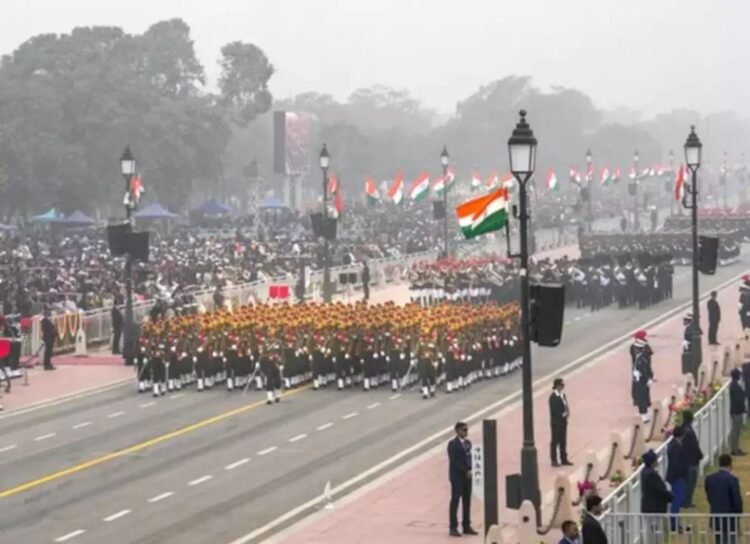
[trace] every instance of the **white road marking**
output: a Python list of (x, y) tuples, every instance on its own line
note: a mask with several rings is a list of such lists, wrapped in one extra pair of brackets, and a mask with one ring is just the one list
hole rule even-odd
[(206, 475), (190, 482), (189, 483), (188, 485), (193, 486), (195, 486), (205, 482), (209, 480), (214, 476), (211, 475)]
[(83, 530), (79, 529), (80, 530), (77, 530), (62, 536), (55, 539), (55, 542), (64, 542), (74, 538), (80, 535), (85, 533), (87, 531)]
[(123, 517), (131, 513), (131, 510), (126, 509), (111, 515), (103, 519), (104, 522), (109, 522), (114, 521)]
[(244, 458), (240, 460), (225, 466), (225, 470), (232, 470), (249, 462), (251, 460), (248, 458)]
[(181, 397), (184, 396), (184, 393), (176, 393), (178, 394), (174, 394), (168, 397), (171, 400), (173, 400)]
[(574, 321), (576, 321), (576, 322), (581, 320), (581, 317), (579, 316), (577, 317), (576, 318), (575, 316)]
[(289, 439), (290, 444), (291, 443), (296, 442), (305, 438), (309, 435), (306, 434), (301, 434)]
[(174, 492), (169, 491), (171, 492), (166, 492), (156, 496), (149, 499), (148, 500), (149, 503), (155, 503), (172, 496), (174, 495)]
[[(420, 449), (439, 439), (443, 439), (455, 432), (452, 426), (430, 436), (375, 465), (332, 489), (330, 495), (334, 497), (376, 474), (383, 473), (341, 501), (345, 503), (355, 500), (368, 491), (376, 488), (397, 475), (443, 449), (442, 445), (428, 450), (423, 454), (412, 459), (406, 459)], [(633, 330), (606, 343), (533, 382), (534, 395), (548, 394), (548, 387), (552, 380), (565, 372), (568, 379), (597, 363), (613, 349), (629, 343), (637, 330), (663, 327), (672, 318), (691, 306), (689, 301), (666, 312)], [(230, 544), (246, 544), (269, 532), (304, 512), (318, 505), (325, 499), (321, 496), (299, 505), (266, 524), (231, 542)], [(515, 392), (462, 419), (462, 421), (469, 423), (476, 421), (488, 414), (493, 414), (496, 420), (502, 413), (519, 407), (521, 390)], [(739, 275), (703, 293), (700, 300), (705, 300), (711, 290), (720, 291), (732, 286), (741, 276)], [(304, 521), (292, 525), (279, 535), (293, 534), (305, 525)], [(322, 509), (319, 516), (307, 516), (308, 524), (326, 515)], [(397, 469), (382, 472), (398, 463)]]
[(258, 452), (257, 453), (258, 456), (262, 456), (272, 452), (278, 449), (276, 446), (274, 446), (260, 451)]
[(592, 314), (588, 313), (584, 313), (583, 316), (585, 318), (590, 316)]
[(367, 409), (373, 409), (381, 405), (381, 403), (380, 402), (376, 402), (374, 403), (373, 403), (368, 406), (367, 405)]
[(400, 392), (389, 397), (389, 400), (394, 400), (400, 397), (401, 396)]
[(11, 445), (0, 448), (0, 453), (1, 453), (15, 449), (18, 446), (14, 444), (15, 445)]
[(73, 426), (72, 429), (76, 430), (79, 429), (86, 427), (92, 424), (92, 422), (90, 421), (85, 422), (79, 423)]
[(119, 411), (121, 412), (117, 412), (110, 414), (107, 415), (108, 418), (115, 418), (123, 415), (126, 413), (123, 411)]
[(331, 422), (324, 424), (316, 428), (317, 431), (323, 431), (333, 426), (333, 423), (329, 423)]
[(564, 325), (569, 325), (573, 322), (569, 320), (565, 322)]
[(49, 434), (42, 435), (38, 437), (34, 438), (34, 441), (41, 441), (56, 436), (56, 433), (47, 433)]
[(140, 408), (147, 408), (156, 405), (156, 403), (157, 402), (154, 401), (150, 402), (140, 405)]
[(358, 412), (352, 412), (341, 417), (345, 420), (358, 416)]

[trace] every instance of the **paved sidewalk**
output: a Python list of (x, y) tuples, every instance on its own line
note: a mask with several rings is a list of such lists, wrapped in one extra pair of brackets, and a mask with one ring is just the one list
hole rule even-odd
[[(448, 501), (450, 495), (444, 446), (440, 446), (415, 463), (407, 463), (402, 471), (340, 501), (332, 511), (321, 511), (270, 541), (288, 544), (363, 544), (387, 542), (391, 544), (423, 544), (452, 541), (448, 535), (447, 519)], [(535, 396), (535, 429), (542, 494), (549, 500), (555, 476), (582, 474), (586, 453), (592, 451), (599, 452), (607, 446), (612, 430), (628, 433), (638, 418), (630, 396), (630, 364), (628, 342), (563, 377), (566, 381), (566, 392), (571, 405), (571, 417), (568, 441), (570, 458), (578, 466), (554, 469), (549, 464), (549, 418), (547, 401), (550, 390), (546, 385)], [(654, 404), (669, 397), (684, 383), (680, 371), (680, 353), (683, 328), (681, 314), (649, 330), (649, 340), (655, 353), (654, 366), (656, 381), (651, 392)], [(506, 542), (513, 542), (517, 513), (504, 508), (504, 475), (520, 471), (521, 405), (516, 403), (497, 414), (498, 428), (500, 518)], [(735, 313), (729, 310), (720, 328), (720, 338), (728, 339), (741, 332)], [(737, 295), (736, 286), (731, 286), (718, 295), (720, 303), (727, 310), (735, 307)], [(482, 532), (482, 504), (473, 500), (474, 527)], [(481, 425), (475, 424), (470, 430), (470, 436), (476, 444), (481, 444)], [(468, 541), (479, 542), (482, 538), (474, 537)], [(334, 487), (342, 482), (331, 482)]]

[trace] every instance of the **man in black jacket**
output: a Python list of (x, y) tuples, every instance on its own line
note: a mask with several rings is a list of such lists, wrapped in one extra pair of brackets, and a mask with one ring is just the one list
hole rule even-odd
[(123, 323), (124, 322), (123, 315), (118, 306), (120, 302), (118, 296), (115, 300), (111, 310), (112, 328), (112, 354), (120, 354), (120, 347), (122, 335)]
[(370, 271), (368, 266), (367, 261), (363, 261), (361, 272), (361, 279), (363, 291), (363, 297), (365, 301), (369, 300), (370, 294)]
[(56, 327), (50, 318), (50, 313), (48, 309), (44, 313), (44, 317), (41, 322), (42, 338), (44, 343), (43, 366), (44, 370), (56, 370), (51, 361), (54, 343), (57, 335), (57, 331)]
[(694, 507), (693, 500), (693, 496), (698, 476), (700, 462), (703, 458), (703, 453), (692, 425), (694, 418), (692, 411), (686, 409), (683, 413), (683, 420), (682, 427), (684, 431), (683, 440), (683, 444), (688, 460), (688, 472), (684, 505), (685, 509)]
[[(556, 467), (561, 465), (568, 466), (572, 465), (568, 459), (567, 452), (567, 427), (569, 415), (569, 408), (567, 399), (564, 393), (564, 381), (560, 378), (555, 378), (553, 385), (553, 390), (549, 398), (550, 421), (551, 429), (550, 457), (552, 466)], [(559, 452), (559, 463), (558, 460), (558, 450)]]
[(602, 500), (599, 496), (591, 495), (586, 498), (586, 512), (582, 524), (581, 535), (585, 544), (607, 544), (608, 540), (606, 534), (602, 528), (597, 518), (602, 512)]
[(746, 412), (745, 399), (745, 392), (740, 383), (741, 373), (739, 369), (736, 368), (731, 371), (731, 382), (729, 388), (731, 426), (729, 438), (729, 442), (730, 450), (732, 455), (746, 455), (740, 448), (739, 443), (739, 437), (743, 421), (743, 416)]
[(456, 437), (448, 443), (447, 451), (449, 460), (449, 478), (451, 485), (451, 496), (449, 518), (450, 535), (456, 537), (462, 536), (458, 531), (458, 522), (457, 513), (459, 500), (462, 504), (463, 510), (463, 535), (476, 535), (477, 533), (471, 526), (470, 518), (472, 485), (472, 465), (471, 442), (467, 439), (468, 431), (468, 424), (459, 421), (455, 426)]
[(708, 317), (709, 326), (708, 329), (708, 333), (709, 345), (719, 345), (717, 338), (718, 329), (721, 317), (721, 312), (719, 304), (717, 300), (717, 292), (713, 290), (710, 294), (710, 298), (707, 303)]
[[(656, 464), (658, 460), (656, 453), (652, 450), (648, 450), (643, 456), (642, 460), (644, 465), (641, 475), (641, 513), (646, 514), (664, 514), (667, 512), (668, 504), (673, 501), (674, 497), (672, 493), (668, 490), (664, 481), (656, 469)], [(661, 518), (657, 523), (661, 526)]]

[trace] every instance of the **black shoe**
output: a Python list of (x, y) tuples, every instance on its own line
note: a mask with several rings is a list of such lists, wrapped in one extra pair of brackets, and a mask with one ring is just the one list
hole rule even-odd
[(48, 366), (50, 367), (44, 367), (44, 370), (47, 371), (51, 371), (56, 370), (56, 367), (52, 366)]
[(449, 533), (450, 536), (455, 537), (461, 537), (462, 535), (457, 530), (453, 529), (451, 529)]
[(561, 463), (562, 466), (573, 466), (573, 462), (572, 464), (569, 460), (566, 460)]
[(558, 462), (554, 461), (551, 464), (552, 467), (558, 467), (561, 465)]
[(463, 535), (477, 535), (480, 534), (473, 529), (474, 528), (469, 527), (463, 529)]

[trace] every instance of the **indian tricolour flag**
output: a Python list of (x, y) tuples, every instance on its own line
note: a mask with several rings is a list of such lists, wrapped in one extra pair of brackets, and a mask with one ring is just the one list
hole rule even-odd
[(681, 165), (678, 169), (675, 184), (674, 196), (676, 201), (681, 201), (685, 193), (686, 169), (684, 165)]
[(476, 172), (472, 172), (472, 174), (471, 185), (472, 189), (477, 189), (481, 187), (482, 183), (482, 179), (481, 174), (475, 171)]
[(612, 182), (617, 183), (621, 178), (621, 173), (620, 168), (616, 168), (614, 172), (611, 177)]
[(493, 172), (485, 181), (485, 184), (487, 188), (493, 188), (499, 184), (499, 175), (497, 172)]
[(368, 176), (365, 183), (365, 190), (367, 198), (368, 204), (374, 204), (380, 202), (380, 197), (375, 183), (373, 179)]
[(507, 223), (508, 192), (506, 188), (499, 188), (491, 193), (465, 202), (456, 208), (456, 212), (462, 232), (466, 238), (470, 239), (485, 233), (501, 229)]
[(390, 187), (388, 191), (387, 195), (390, 200), (396, 204), (400, 204), (403, 198), (403, 188), (404, 186), (403, 175), (399, 172)]
[(433, 182), (431, 187), (434, 192), (438, 195), (442, 196), (442, 195), (446, 189), (446, 181), (445, 177), (441, 175)]
[(557, 178), (554, 172), (550, 169), (547, 174), (545, 182), (546, 188), (551, 191), (559, 191), (559, 186)]
[(429, 190), (430, 184), (429, 174), (426, 172), (422, 172), (418, 177), (412, 184), (409, 190), (409, 198), (413, 201), (420, 201), (427, 195)]
[(570, 181), (579, 185), (580, 185), (582, 181), (581, 178), (580, 173), (575, 169), (570, 167), (569, 172), (569, 177)]
[(600, 185), (604, 186), (605, 185), (609, 185), (610, 181), (611, 183), (611, 178), (609, 169), (605, 167), (601, 172), (600, 177)]

